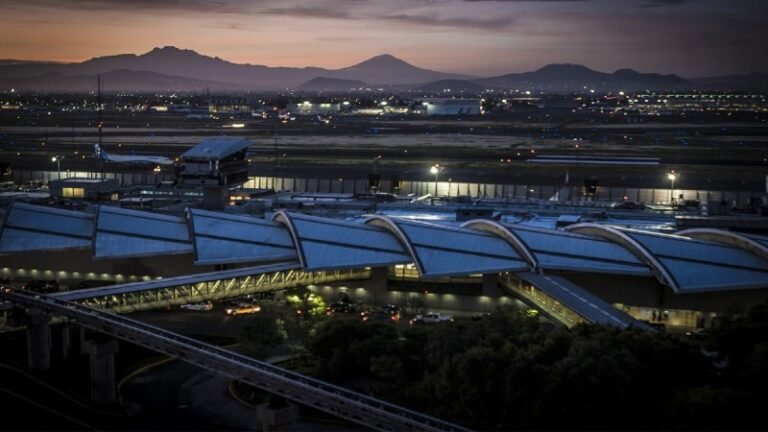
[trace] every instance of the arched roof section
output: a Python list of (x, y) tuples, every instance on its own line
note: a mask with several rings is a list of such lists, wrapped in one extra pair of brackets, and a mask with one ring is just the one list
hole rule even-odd
[(676, 293), (680, 288), (676, 280), (665, 266), (639, 242), (622, 231), (610, 226), (590, 223), (583, 223), (571, 225), (565, 228), (566, 231), (597, 236), (601, 237), (620, 245), (626, 249), (651, 268), (660, 283), (670, 286)]
[(192, 253), (193, 249), (188, 228), (184, 218), (173, 216), (102, 205), (97, 210), (93, 241), (93, 258), (98, 259), (107, 259)]
[(304, 268), (310, 270), (323, 270), (370, 267), (384, 267), (397, 264), (411, 263), (412, 259), (395, 237), (389, 232), (383, 229), (354, 222), (323, 218), (302, 214), (279, 211), (273, 218), (287, 225), (298, 247)]
[(41, 251), (52, 251), (90, 248), (94, 222), (92, 214), (18, 202), (14, 202), (7, 211), (0, 227), (0, 253), (17, 253)]
[(394, 236), (409, 255), (413, 263), (422, 276), (424, 273), (424, 269), (419, 257), (405, 234), (391, 218), (385, 216), (375, 215), (370, 215), (363, 222), (364, 224), (379, 227), (388, 231)]
[(291, 218), (287, 212), (283, 210), (279, 210), (273, 215), (272, 220), (274, 221), (283, 224), (287, 229), (292, 239), (294, 245), (296, 249), (298, 258), (303, 268), (307, 268), (306, 261), (306, 257), (301, 245), (301, 243), (294, 226)]
[(412, 255), (422, 277), (427, 278), (474, 274), (495, 273), (505, 271), (528, 271), (529, 265), (507, 241), (495, 235), (481, 231), (398, 218), (392, 218), (381, 216), (371, 216), (364, 223), (386, 227), (405, 243)]
[(768, 237), (749, 234), (743, 234), (731, 231), (708, 228), (692, 228), (676, 232), (677, 235), (713, 242), (726, 244), (732, 246), (742, 249), (759, 256), (768, 261)]
[(560, 230), (505, 223), (504, 227), (511, 232), (524, 243), (530, 252), (535, 256), (541, 271), (572, 271), (592, 273), (618, 274), (636, 276), (650, 276), (651, 272), (648, 266), (625, 248), (619, 245), (600, 237)]
[(187, 209), (187, 216), (189, 228), (195, 251), (195, 264), (205, 265), (229, 263), (295, 261), (299, 259), (289, 230), (283, 224), (258, 218), (194, 209)]
[(513, 232), (503, 225), (495, 221), (484, 219), (475, 219), (466, 222), (461, 225), (462, 228), (474, 229), (491, 233), (500, 237), (509, 243), (528, 264), (532, 271), (539, 271), (539, 265), (537, 260), (526, 244)]
[[(623, 239), (630, 239), (664, 268), (674, 282), (673, 289), (679, 293), (688, 293), (760, 288), (768, 287), (768, 260), (747, 250), (725, 244), (696, 239), (679, 235), (673, 235), (630, 229), (620, 229), (603, 227), (604, 232), (611, 230), (617, 233)], [(585, 228), (574, 228), (581, 231)]]

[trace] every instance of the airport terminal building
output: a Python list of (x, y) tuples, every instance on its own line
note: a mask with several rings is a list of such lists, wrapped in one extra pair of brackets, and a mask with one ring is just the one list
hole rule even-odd
[[(341, 295), (366, 304), (396, 304), (411, 308), (482, 312), (520, 301), (568, 326), (583, 322), (599, 322), (624, 327), (652, 323), (681, 330), (707, 326), (722, 312), (742, 309), (768, 300), (768, 237), (713, 229), (689, 229), (673, 235), (587, 223), (555, 230), (480, 219), (451, 225), (374, 215), (350, 221), (279, 211), (267, 219), (187, 208), (182, 217), (102, 205), (93, 214), (16, 202), (5, 212), (0, 229), (1, 277), (20, 284), (30, 280), (56, 280), (65, 290), (54, 295), (107, 309), (127, 312), (305, 285), (331, 301)], [(87, 284), (108, 286), (83, 289)]]

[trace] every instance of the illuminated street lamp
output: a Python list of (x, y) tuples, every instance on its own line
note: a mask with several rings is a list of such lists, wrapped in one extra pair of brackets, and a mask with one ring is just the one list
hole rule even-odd
[(64, 157), (60, 156), (54, 156), (51, 158), (51, 162), (55, 162), (57, 165), (57, 177), (60, 181), (61, 177), (61, 172), (60, 165), (61, 159)]
[(674, 186), (676, 179), (680, 176), (673, 170), (668, 173), (667, 174), (667, 179), (671, 181), (670, 188), (670, 203), (673, 203), (674, 199), (673, 197), (674, 191)]
[(444, 168), (439, 165), (440, 164), (434, 164), (430, 169), (430, 173), (434, 175), (435, 175), (435, 197), (437, 197), (438, 193), (438, 179), (440, 171)]

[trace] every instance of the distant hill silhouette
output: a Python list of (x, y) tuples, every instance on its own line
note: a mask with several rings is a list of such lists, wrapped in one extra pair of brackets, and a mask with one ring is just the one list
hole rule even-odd
[(51, 91), (77, 91), (79, 79), (87, 81), (99, 73), (105, 75), (114, 71), (123, 71), (111, 77), (111, 87), (115, 89), (142, 89), (147, 91), (192, 88), (203, 85), (216, 89), (245, 90), (279, 90), (302, 87), (316, 78), (367, 83), (367, 87), (386, 87), (390, 89), (420, 88), (425, 91), (442, 86), (461, 87), (467, 92), (478, 92), (486, 88), (514, 88), (556, 91), (582, 91), (586, 88), (599, 91), (614, 90), (672, 90), (693, 88), (746, 90), (753, 88), (765, 88), (765, 74), (702, 78), (687, 80), (676, 75), (665, 75), (622, 69), (612, 73), (598, 72), (581, 65), (569, 64), (552, 64), (532, 72), (516, 73), (487, 78), (480, 78), (420, 68), (388, 54), (380, 55), (351, 66), (335, 70), (316, 67), (272, 67), (261, 65), (233, 63), (219, 58), (199, 54), (195, 51), (166, 46), (139, 55), (126, 54), (98, 57), (79, 63), (34, 62), (15, 60), (0, 60), (0, 80), (4, 83), (20, 83), (30, 90)]
[[(239, 90), (238, 86), (231, 84), (205, 81), (144, 71), (122, 70), (111, 71), (101, 75), (104, 92), (128, 91), (133, 92), (148, 92), (160, 90), (166, 91), (203, 92), (209, 89), (224, 91)], [(48, 72), (41, 75), (27, 78), (13, 78), (4, 80), (5, 85), (11, 86), (21, 91), (36, 90), (34, 91), (59, 92), (64, 90), (68, 92), (83, 93), (95, 91), (97, 84), (96, 75), (65, 75), (59, 72)]]
[(445, 73), (421, 68), (412, 65), (391, 55), (386, 54), (377, 56), (355, 65), (333, 71), (328, 77), (347, 79), (357, 79), (371, 84), (382, 85), (419, 84), (448, 79), (461, 79), (472, 78), (466, 75)]
[(318, 92), (325, 91), (347, 91), (351, 89), (364, 88), (369, 86), (367, 84), (359, 80), (353, 80), (322, 77), (316, 77), (298, 86), (297, 90)]
[[(297, 87), (311, 79), (320, 76), (335, 79), (358, 80), (374, 85), (403, 84), (416, 84), (442, 79), (466, 76), (445, 73), (418, 68), (390, 55), (379, 56), (347, 68), (332, 70), (315, 67), (295, 68), (232, 63), (219, 58), (202, 55), (194, 51), (167, 46), (162, 48), (156, 48), (142, 55), (126, 54), (98, 57), (80, 63), (64, 64), (47, 63), (39, 64), (18, 64), (0, 65), (0, 79), (23, 78), (55, 72), (66, 76), (91, 75), (117, 70), (143, 71), (198, 80), (234, 84), (242, 89), (263, 90), (278, 90)], [(123, 87), (123, 83), (117, 82), (116, 87)]]
[(614, 90), (667, 89), (672, 90), (693, 87), (693, 83), (676, 75), (664, 75), (652, 73), (642, 73), (629, 69), (620, 69), (613, 73), (597, 72), (582, 65), (570, 64), (553, 64), (545, 66), (538, 70), (531, 72), (509, 74), (496, 77), (475, 80), (476, 83), (497, 87), (508, 88), (515, 87), (557, 91), (582, 91), (586, 89), (605, 90)]

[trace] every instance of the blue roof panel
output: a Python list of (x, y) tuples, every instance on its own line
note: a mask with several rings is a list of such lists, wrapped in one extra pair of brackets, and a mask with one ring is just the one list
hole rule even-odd
[(94, 240), (94, 258), (117, 258), (166, 254), (188, 253), (193, 251), (186, 222), (183, 218), (178, 217), (105, 206), (101, 206), (98, 213), (96, 224), (96, 236)]
[(239, 215), (229, 215), (224, 213), (190, 209), (189, 211), (194, 237), (197, 264), (229, 263), (242, 262), (298, 260), (298, 255), (289, 232), (283, 225), (272, 221)]
[(68, 249), (89, 248), (91, 244), (91, 237), (93, 229), (93, 218), (92, 214), (16, 202), (9, 209), (0, 232), (0, 251), (5, 253)]

